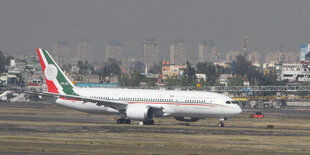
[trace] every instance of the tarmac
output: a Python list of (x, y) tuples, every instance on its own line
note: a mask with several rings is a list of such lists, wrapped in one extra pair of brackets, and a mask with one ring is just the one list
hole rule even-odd
[[(262, 136), (271, 137), (275, 136), (288, 137), (299, 137), (310, 136), (310, 127), (295, 128), (290, 126), (276, 126), (277, 131), (266, 131), (266, 126), (263, 125), (259, 126), (243, 124), (235, 124), (231, 123), (224, 127), (225, 129), (216, 128), (216, 124), (188, 123), (184, 123), (172, 120), (155, 122), (155, 125), (151, 126), (139, 126), (137, 121), (132, 123), (134, 124), (123, 126), (124, 125), (116, 126), (116, 119), (119, 117), (115, 115), (100, 115), (88, 114), (80, 112), (72, 112), (72, 114), (46, 113), (35, 114), (36, 110), (41, 111), (48, 111), (52, 110), (57, 111), (67, 110), (67, 109), (50, 104), (37, 102), (29, 103), (12, 103), (0, 102), (0, 109), (25, 109), (25, 111), (30, 108), (32, 112), (27, 113), (19, 112), (14, 112), (0, 113), (0, 122), (19, 122), (17, 123), (0, 123), (0, 131), (1, 135), (10, 134), (47, 133), (94, 133), (98, 132), (111, 133), (145, 133), (156, 134), (160, 133), (164, 134), (197, 135), (229, 135), (252, 136)], [(247, 119), (247, 116), (256, 112), (261, 112), (268, 118), (293, 119), (304, 120), (309, 123), (310, 115), (310, 107), (284, 107), (277, 109), (273, 108), (255, 109), (243, 109), (242, 119)], [(47, 152), (14, 151), (0, 150), (0, 154), (52, 154)], [(306, 149), (310, 144), (306, 144), (306, 146), (296, 146), (297, 148), (301, 147)], [(0, 140), (0, 146), (3, 142), (7, 145), (11, 142), (4, 142)], [(53, 152), (56, 154), (75, 154), (73, 153), (61, 153)], [(39, 124), (46, 121), (46, 125)], [(62, 122), (59, 124), (52, 124), (56, 122)], [(11, 144), (14, 145), (20, 142), (15, 142)], [(75, 124), (73, 125), (67, 125), (66, 123)], [(228, 123), (231, 120), (227, 120)]]

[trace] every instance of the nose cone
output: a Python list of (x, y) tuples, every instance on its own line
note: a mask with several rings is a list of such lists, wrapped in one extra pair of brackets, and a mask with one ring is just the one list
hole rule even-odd
[(223, 113), (223, 116), (226, 117), (233, 117), (238, 115), (242, 113), (242, 108), (241, 110), (240, 106), (235, 104), (236, 105), (231, 105), (228, 107), (222, 109)]
[(235, 115), (238, 115), (242, 113), (242, 110), (239, 105), (236, 105), (235, 110)]

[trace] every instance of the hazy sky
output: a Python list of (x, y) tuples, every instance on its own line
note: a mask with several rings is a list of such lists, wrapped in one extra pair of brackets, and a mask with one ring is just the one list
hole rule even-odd
[(279, 50), (281, 44), (285, 50), (299, 53), (300, 44), (309, 43), (310, 33), (310, 0), (108, 0), (0, 0), (0, 50), (9, 53), (34, 53), (34, 49), (39, 47), (51, 50), (53, 45), (58, 41), (68, 41), (75, 49), (80, 40), (91, 40), (95, 47), (95, 50), (98, 56), (102, 56), (105, 51), (105, 46), (109, 40), (120, 40), (124, 43), (136, 46), (136, 50), (141, 51), (143, 41), (148, 37), (156, 38), (159, 43), (159, 50), (161, 57), (168, 57), (169, 46), (175, 39), (184, 39), (189, 46), (189, 49), (196, 49), (200, 40), (213, 40), (220, 52), (226, 52), (230, 50), (240, 50), (242, 47), (242, 35), (249, 35), (249, 49), (262, 52)]

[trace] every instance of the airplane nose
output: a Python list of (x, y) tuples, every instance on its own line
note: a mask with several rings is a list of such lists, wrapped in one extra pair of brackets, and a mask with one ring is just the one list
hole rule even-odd
[(239, 105), (236, 105), (236, 112), (235, 110), (236, 114), (237, 115), (238, 115), (242, 113), (242, 110)]

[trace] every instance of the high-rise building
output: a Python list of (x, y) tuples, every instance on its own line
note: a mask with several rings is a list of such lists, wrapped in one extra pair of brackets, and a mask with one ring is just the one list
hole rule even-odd
[(94, 50), (93, 46), (89, 40), (87, 40), (82, 42), (78, 45), (77, 50), (77, 56), (79, 61), (88, 61), (90, 63), (94, 63)]
[(187, 60), (186, 58), (187, 52), (187, 47), (184, 42), (183, 40), (177, 40), (172, 44), (170, 46), (170, 63), (173, 64), (178, 65), (185, 64)]
[(109, 58), (113, 58), (121, 62), (123, 66), (127, 65), (127, 58), (125, 58), (123, 50), (122, 45), (119, 40), (110, 40), (108, 45), (106, 47), (106, 55), (105, 60), (106, 62)]
[(54, 59), (58, 64), (60, 67), (64, 65), (65, 64), (76, 64), (77, 62), (77, 57), (72, 54), (71, 52), (71, 48), (66, 40), (62, 42), (57, 42), (53, 47), (53, 49), (52, 54)]
[(158, 64), (159, 62), (159, 61), (158, 44), (155, 38), (148, 38), (144, 41), (143, 46), (143, 52), (144, 64), (148, 69), (149, 70), (154, 64)]
[(213, 40), (205, 40), (201, 42), (200, 41), (199, 48), (199, 62), (208, 62), (215, 63), (213, 62), (217, 61), (217, 54), (214, 42), (213, 41)]
[(67, 55), (71, 54), (71, 48), (68, 43), (67, 41), (63, 41), (61, 42), (56, 42), (58, 43), (54, 44), (53, 49), (53, 54)]

